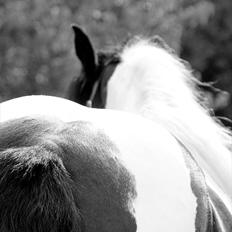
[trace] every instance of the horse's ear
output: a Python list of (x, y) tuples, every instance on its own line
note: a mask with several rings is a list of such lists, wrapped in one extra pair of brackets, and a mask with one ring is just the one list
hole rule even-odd
[(157, 45), (162, 48), (163, 48), (169, 52), (175, 54), (175, 53), (174, 49), (171, 48), (161, 36), (157, 35), (153, 36), (150, 40), (150, 42), (151, 42)]
[(76, 25), (72, 25), (72, 28), (74, 32), (74, 39), (75, 51), (77, 56), (80, 60), (83, 66), (83, 68), (87, 78), (94, 78), (95, 73), (96, 69), (96, 58), (94, 49), (91, 42), (87, 35), (81, 28)]

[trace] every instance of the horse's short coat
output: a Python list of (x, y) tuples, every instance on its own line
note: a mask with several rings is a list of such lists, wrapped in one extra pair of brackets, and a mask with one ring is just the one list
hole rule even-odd
[(208, 190), (205, 184), (204, 177), (194, 160), (180, 147), (178, 142), (166, 130), (155, 123), (135, 115), (113, 111), (89, 109), (67, 100), (46, 96), (32, 96), (19, 98), (0, 104), (1, 115), (0, 120), (0, 164), (1, 168), (0, 193), (2, 203), (0, 210), (2, 231), (137, 231), (171, 231), (215, 231), (218, 225), (213, 208), (208, 197)]
[(130, 200), (134, 198), (135, 192), (133, 184), (133, 178), (116, 158), (117, 150), (105, 135), (99, 131), (93, 131), (92, 126), (85, 122), (78, 122), (65, 124), (58, 121), (35, 118), (21, 118), (1, 124), (1, 132), (0, 147), (2, 151), (0, 160), (1, 168), (1, 219), (2, 231), (16, 231), (21, 228), (25, 231), (84, 231), (84, 222), (88, 231), (135, 231), (136, 226), (134, 218), (127, 205)]

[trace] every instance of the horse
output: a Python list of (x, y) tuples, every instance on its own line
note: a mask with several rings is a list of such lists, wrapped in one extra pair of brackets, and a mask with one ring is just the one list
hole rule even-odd
[[(232, 198), (232, 138), (231, 131), (223, 126), (216, 118), (210, 115), (210, 109), (207, 108), (202, 101), (202, 94), (198, 87), (200, 82), (194, 76), (191, 67), (184, 61), (179, 58), (173, 49), (171, 49), (161, 37), (157, 36), (150, 38), (135, 37), (120, 49), (111, 52), (105, 53), (105, 57), (106, 62), (102, 62), (99, 58), (100, 53), (95, 51), (91, 42), (86, 33), (80, 27), (73, 25), (75, 37), (74, 41), (76, 54), (82, 64), (82, 69), (81, 76), (75, 78), (72, 84), (72, 88), (69, 92), (69, 98), (81, 104), (96, 107), (119, 110), (138, 114), (155, 122), (161, 125), (166, 129), (189, 151), (203, 171), (206, 178), (207, 184), (213, 188), (227, 199), (227, 204), (231, 212)], [(83, 55), (82, 46), (87, 50), (89, 50), (84, 58)], [(91, 63), (93, 68), (87, 67)], [(84, 91), (89, 87), (89, 92)]]
[[(231, 231), (230, 214), (221, 196), (207, 185), (202, 171), (192, 156), (168, 130), (160, 124), (135, 114), (111, 110), (88, 108), (66, 99), (48, 96), (26, 96), (0, 103), (0, 227), (2, 232), (31, 231), (38, 232), (59, 231), (76, 232), (109, 231), (113, 232), (124, 231), (138, 232), (155, 231), (165, 232), (170, 231), (185, 232)], [(211, 194), (215, 199), (209, 198)]]

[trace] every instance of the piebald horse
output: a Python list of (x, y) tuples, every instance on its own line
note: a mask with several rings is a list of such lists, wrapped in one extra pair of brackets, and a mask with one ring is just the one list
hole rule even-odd
[(95, 52), (90, 40), (81, 28), (73, 26), (75, 37), (75, 44), (76, 54), (83, 66), (81, 75), (75, 78), (70, 86), (69, 98), (81, 104), (95, 107), (121, 110), (138, 114), (153, 121), (162, 126), (173, 136), (178, 140), (182, 147), (186, 148), (202, 169), (206, 178), (207, 185), (214, 189), (224, 200), (231, 213), (232, 211), (232, 139), (231, 132), (220, 124), (216, 119), (210, 116), (209, 111), (201, 102), (201, 93), (197, 87), (198, 83), (191, 70), (160, 37), (156, 36), (150, 39), (139, 38), (135, 38), (128, 42), (122, 49), (106, 53), (102, 52)]
[(168, 130), (163, 125), (137, 115), (118, 111), (87, 108), (71, 101), (61, 98), (46, 96), (28, 96), (10, 100), (0, 104), (0, 229), (4, 232), (56, 232), (60, 231), (75, 232), (94, 232), (98, 231), (109, 232), (148, 232), (153, 231), (166, 232), (170, 231), (187, 232), (231, 231), (230, 213), (224, 203), (224, 199), (206, 184), (204, 175), (192, 156)]

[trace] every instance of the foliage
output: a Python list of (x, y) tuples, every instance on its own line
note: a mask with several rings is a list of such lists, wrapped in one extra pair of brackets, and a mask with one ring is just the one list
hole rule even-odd
[[(231, 41), (232, 35), (232, 17), (231, 13), (232, 7), (232, 0), (222, 0), (220, 1), (214, 1), (215, 11), (207, 24), (195, 25), (187, 29), (183, 35), (182, 40), (182, 49), (181, 54), (185, 59), (189, 60), (193, 67), (201, 73), (201, 77), (203, 81), (208, 82), (213, 82), (215, 87), (227, 91), (228, 93), (232, 93), (232, 45)], [(220, 116), (226, 116), (232, 119), (232, 101), (230, 100), (228, 105), (226, 108), (222, 108), (215, 112)], [(231, 124), (232, 123), (224, 122), (227, 124)]]

